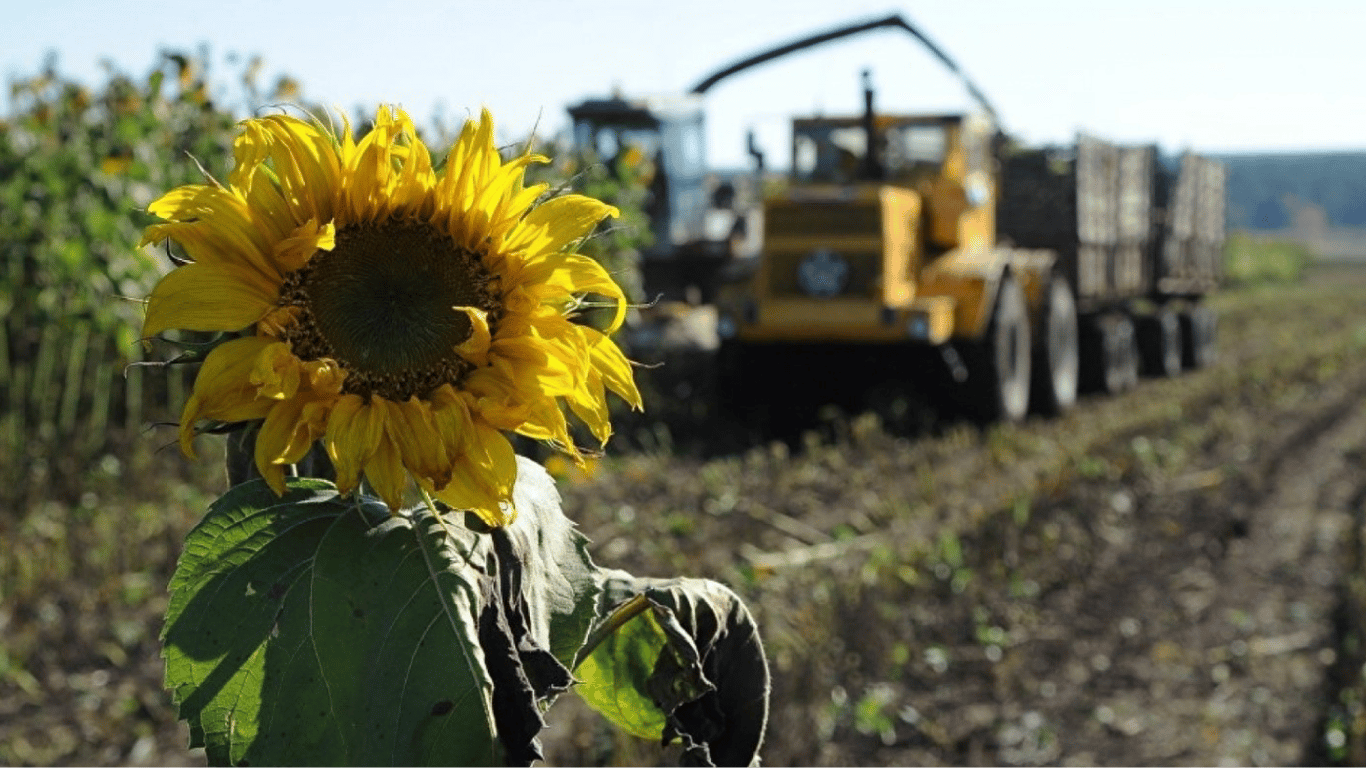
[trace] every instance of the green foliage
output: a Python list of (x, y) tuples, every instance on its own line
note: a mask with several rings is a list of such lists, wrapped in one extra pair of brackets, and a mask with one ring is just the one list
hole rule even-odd
[(1229, 282), (1242, 284), (1294, 282), (1300, 279), (1304, 271), (1313, 262), (1313, 256), (1304, 245), (1287, 241), (1261, 239), (1242, 234), (1231, 234), (1225, 246), (1225, 273)]
[[(143, 228), (154, 220), (144, 209), (158, 196), (179, 185), (203, 182), (207, 173), (220, 178), (227, 172), (236, 117), (221, 104), (223, 89), (212, 87), (205, 58), (170, 52), (145, 77), (136, 77), (106, 64), (106, 81), (92, 88), (62, 74), (52, 60), (36, 75), (11, 81), (12, 110), (0, 123), (0, 302), (0, 504), (19, 510), (28, 488), (43, 485), (30, 467), (54, 455), (71, 464), (58, 473), (75, 481), (81, 465), (118, 446), (125, 432), (141, 433), (147, 420), (166, 418), (166, 402), (179, 406), (184, 379), (125, 377), (118, 374), (136, 355), (143, 300), (170, 262), (152, 251), (137, 248)], [(256, 88), (259, 60), (248, 65), (242, 77), (246, 104), (297, 92), (297, 85), (285, 77), (269, 95)], [(80, 488), (55, 491), (78, 497)]]
[(766, 723), (768, 676), (753, 620), (736, 596), (713, 582), (636, 580), (618, 571), (598, 571), (587, 556), (586, 541), (561, 512), (553, 483), (540, 466), (522, 459), (514, 500), (520, 516), (508, 529), (488, 530), (477, 518), (419, 508), (391, 517), (380, 503), (365, 496), (343, 500), (329, 481), (291, 478), (287, 495), (278, 497), (259, 479), (238, 485), (217, 501), (190, 535), (173, 579), (163, 641), (168, 685), (197, 746), (204, 746), (213, 764), (528, 764), (541, 756), (538, 738), (544, 709), (573, 682), (568, 668), (577, 658), (586, 696), (631, 733), (665, 741), (680, 739), (695, 762), (750, 762), (757, 753)]
[(179, 54), (165, 54), (160, 66), (141, 80), (108, 66), (108, 81), (94, 91), (60, 74), (52, 62), (39, 75), (10, 84), (15, 110), (0, 126), (0, 258), (5, 263), (11, 343), (19, 345), (45, 323), (90, 319), (96, 332), (117, 338), (121, 350), (130, 351), (141, 316), (136, 300), (147, 293), (162, 269), (156, 258), (135, 248), (144, 227), (153, 221), (144, 208), (163, 192), (181, 184), (203, 182), (203, 172), (221, 176), (227, 169), (235, 117), (215, 107), (202, 62)]

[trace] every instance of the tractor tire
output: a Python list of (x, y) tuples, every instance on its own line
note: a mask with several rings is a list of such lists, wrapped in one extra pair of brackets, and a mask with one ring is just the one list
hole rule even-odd
[(1121, 311), (1090, 316), (1081, 325), (1081, 382), (1087, 390), (1115, 394), (1129, 390), (1136, 385), (1138, 377), (1138, 355), (1136, 335), (1133, 320)]
[(1001, 278), (986, 335), (981, 341), (965, 345), (963, 358), (968, 372), (965, 406), (970, 415), (984, 422), (1003, 421), (1018, 421), (1024, 417), (1030, 404), (1031, 358), (1030, 332), (1026, 300), (1022, 287), (1014, 277), (1008, 273)]
[(1183, 351), (1181, 324), (1178, 313), (1168, 306), (1162, 306), (1152, 315), (1139, 318), (1137, 330), (1142, 371), (1146, 376), (1170, 378), (1179, 375), (1182, 369)]
[(1070, 409), (1077, 400), (1079, 377), (1079, 342), (1078, 319), (1074, 295), (1066, 280), (1055, 276), (1049, 283), (1038, 330), (1033, 362), (1032, 407), (1035, 412), (1047, 415), (1059, 415)]
[(1183, 311), (1179, 316), (1182, 345), (1182, 363), (1186, 369), (1197, 369), (1211, 366), (1217, 359), (1217, 314), (1210, 308), (1201, 304), (1196, 304)]
[(764, 421), (761, 395), (763, 384), (759, 379), (762, 369), (753, 358), (758, 351), (738, 342), (725, 341), (721, 344), (716, 357), (716, 383), (715, 390), (719, 412), (725, 421), (742, 425), (751, 425)]

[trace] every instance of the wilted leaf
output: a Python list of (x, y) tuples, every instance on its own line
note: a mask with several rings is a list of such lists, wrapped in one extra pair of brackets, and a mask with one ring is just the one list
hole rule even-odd
[[(488, 540), (492, 545), (490, 573), (496, 573), (497, 583), (486, 586), (487, 599), (480, 620), (480, 639), (495, 683), (494, 712), (509, 764), (528, 764), (542, 757), (537, 736), (544, 725), (542, 709), (573, 682), (568, 670), (596, 615), (597, 577), (586, 547), (587, 541), (563, 514), (553, 481), (541, 466), (519, 456), (519, 471), (513, 499), (518, 511), (517, 520), (508, 527), (491, 531)], [(477, 518), (470, 516), (471, 526), (478, 525)]]
[(709, 765), (746, 765), (757, 762), (767, 721), (769, 674), (755, 622), (741, 600), (722, 584), (700, 579), (637, 579), (621, 571), (603, 571), (603, 592), (599, 602), (601, 620), (590, 637), (575, 673), (582, 681), (576, 690), (592, 707), (630, 733), (667, 743), (681, 738), (686, 761)]

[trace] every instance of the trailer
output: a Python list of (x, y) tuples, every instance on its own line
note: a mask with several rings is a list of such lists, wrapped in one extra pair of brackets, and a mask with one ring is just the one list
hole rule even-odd
[(1222, 279), (1225, 210), (1225, 171), (1219, 163), (1187, 151), (1175, 164), (1164, 163), (1155, 145), (1119, 146), (1090, 135), (1080, 135), (1072, 146), (1029, 150), (1009, 149), (1000, 157), (1001, 191), (997, 217), (998, 238), (1018, 246), (1047, 249), (1056, 254), (1057, 270), (1074, 288), (1081, 335), (1083, 385), (1112, 393), (1133, 386), (1139, 373), (1172, 376), (1185, 367), (1207, 366), (1214, 358), (1215, 319), (1199, 299), (1217, 288)]

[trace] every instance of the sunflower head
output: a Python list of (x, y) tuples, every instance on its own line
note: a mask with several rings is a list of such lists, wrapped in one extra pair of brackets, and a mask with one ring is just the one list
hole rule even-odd
[[(409, 479), (452, 507), (475, 510), (490, 526), (509, 523), (516, 462), (507, 432), (547, 441), (577, 460), (564, 406), (604, 444), (611, 432), (605, 393), (610, 389), (638, 409), (641, 404), (629, 363), (608, 334), (620, 326), (626, 309), (623, 292), (597, 262), (575, 252), (575, 246), (616, 209), (591, 198), (570, 194), (539, 202), (546, 185), (523, 186), (526, 167), (546, 159), (526, 152), (505, 162), (495, 147), (490, 114), (466, 124), (443, 164), (435, 165), (406, 113), (381, 108), (370, 131), (359, 138), (282, 114), (245, 121), (234, 145), (236, 165), (227, 182), (176, 188), (149, 206), (164, 222), (147, 228), (142, 245), (174, 239), (193, 261), (164, 276), (148, 299), (144, 336), (174, 329), (241, 333), (207, 356), (182, 415), (180, 438), (188, 454), (199, 422), (263, 420), (254, 455), (257, 467), (277, 492), (284, 491), (284, 471), (321, 439), (336, 467), (339, 489), (349, 493), (364, 477), (392, 510), (400, 508)], [(608, 296), (617, 309), (606, 333), (572, 321), (586, 293)]]

